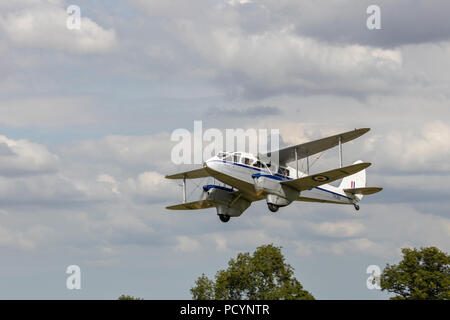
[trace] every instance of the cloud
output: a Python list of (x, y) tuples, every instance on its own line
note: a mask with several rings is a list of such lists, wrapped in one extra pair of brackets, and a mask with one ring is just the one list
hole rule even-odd
[(111, 134), (99, 139), (82, 140), (77, 142), (62, 146), (60, 152), (67, 158), (81, 160), (87, 162), (100, 163), (113, 163), (117, 165), (124, 165), (146, 169), (152, 168), (167, 169), (172, 168), (173, 165), (170, 160), (170, 153), (172, 144), (168, 133), (162, 132), (157, 134), (151, 135), (132, 136), (124, 135), (115, 135)]
[(244, 5), (246, 4), (253, 3), (253, 1), (251, 0), (228, 0), (227, 2), (232, 6)]
[[(222, 27), (215, 30), (200, 31), (193, 22), (183, 22), (182, 27), (185, 31), (183, 40), (186, 46), (197, 52), (206, 60), (215, 65), (221, 78), (220, 82), (224, 82), (239, 92), (250, 97), (254, 96), (258, 97), (280, 93), (309, 93), (326, 91), (339, 94), (345, 92), (359, 94), (368, 90), (379, 92), (386, 92), (391, 91), (388, 83), (397, 78), (402, 62), (401, 51), (394, 50), (375, 49), (359, 45), (337, 46), (319, 42), (311, 38), (295, 35), (289, 26), (277, 31), (270, 31), (259, 34), (246, 34), (240, 29), (231, 27), (227, 28)], [(205, 47), (206, 42), (211, 45)]]
[(198, 250), (200, 246), (199, 242), (186, 236), (177, 236), (176, 239), (177, 240), (177, 244), (174, 248), (175, 251), (186, 252), (193, 252)]
[(50, 49), (78, 54), (99, 54), (109, 52), (117, 47), (117, 41), (114, 29), (105, 29), (89, 18), (81, 16), (81, 28), (78, 30), (69, 30), (65, 24), (69, 16), (63, 7), (61, 1), (40, 1), (36, 2), (26, 1), (25, 2), (17, 3), (13, 10), (4, 12), (0, 15), (0, 30), (2, 30), (10, 42), (19, 47), (26, 48)]
[(174, 183), (168, 180), (161, 174), (157, 172), (151, 171), (140, 173), (136, 179), (130, 178), (125, 181), (120, 189), (131, 194), (144, 201), (150, 202), (154, 202), (155, 200), (168, 199), (173, 198), (174, 188)]
[(54, 234), (54, 230), (44, 225), (34, 225), (23, 231), (21, 230), (10, 230), (0, 225), (0, 248), (8, 247), (12, 247), (18, 249), (29, 251), (35, 249), (40, 245), (44, 243), (46, 239), (50, 238)]
[(450, 165), (447, 160), (450, 156), (450, 126), (439, 119), (435, 121), (424, 123), (418, 131), (416, 128), (403, 131), (389, 131), (382, 134), (374, 135), (366, 140), (365, 151), (376, 164), (380, 167), (394, 169), (398, 171), (412, 171), (419, 170), (422, 172), (427, 172), (446, 171), (450, 170)]
[(207, 113), (208, 116), (221, 117), (219, 116), (232, 117), (237, 117), (241, 118), (244, 117), (248, 117), (253, 119), (257, 117), (265, 117), (277, 115), (281, 114), (280, 108), (269, 106), (253, 106), (255, 107), (241, 108), (221, 108), (209, 109)]
[(329, 237), (354, 237), (362, 234), (365, 230), (365, 226), (361, 222), (357, 221), (351, 221), (347, 220), (347, 221), (332, 222), (328, 221), (317, 224), (312, 224), (311, 226), (312, 230), (322, 236)]
[(99, 114), (93, 107), (93, 103), (88, 97), (29, 97), (25, 98), (19, 98), (3, 99), (0, 108), (0, 124), (13, 127), (35, 126), (39, 127), (56, 128), (60, 128), (69, 125), (84, 125), (93, 124), (98, 122)]
[[(215, 4), (203, 1), (196, 2), (187, 6), (178, 2), (156, 1), (149, 2), (135, 1), (143, 7), (149, 16), (164, 15), (167, 20), (165, 31), (169, 33), (190, 53), (201, 59), (205, 69), (215, 71), (211, 75), (219, 86), (226, 88), (228, 94), (234, 97), (242, 97), (253, 99), (281, 94), (313, 94), (319, 92), (326, 92), (334, 94), (352, 94), (358, 96), (365, 95), (366, 91), (387, 93), (392, 91), (393, 83), (410, 81), (399, 72), (402, 67), (402, 54), (400, 50), (377, 48), (354, 43), (345, 44), (320, 41), (313, 37), (296, 33), (295, 24), (290, 21), (279, 20), (274, 24), (268, 24), (258, 27), (248, 27), (248, 18), (257, 21), (258, 16), (248, 16), (248, 11), (238, 9), (249, 5), (253, 9), (258, 5), (248, 4), (244, 6), (228, 5), (221, 3)], [(261, 9), (268, 15), (273, 14), (269, 5)]]
[[(174, 198), (174, 182), (163, 178), (167, 171), (140, 171), (139, 168), (165, 168), (174, 165), (163, 155), (155, 153), (155, 149), (160, 151), (159, 145), (167, 147), (166, 134), (160, 134), (155, 136), (142, 136), (138, 137), (124, 136), (109, 136), (99, 140), (83, 141), (71, 147), (67, 146), (60, 149), (58, 154), (50, 153), (44, 145), (24, 140), (14, 140), (0, 135), (0, 198), (4, 206), (33, 205), (43, 207), (61, 206), (65, 204), (67, 207), (86, 206), (102, 202), (119, 203), (123, 201), (136, 201), (142, 203), (153, 203)], [(98, 161), (110, 163), (107, 165), (98, 165)], [(159, 159), (163, 162), (158, 166)]]
[[(264, 0), (250, 4), (254, 12), (258, 13), (257, 17), (266, 25), (278, 25), (281, 21), (294, 24), (297, 33), (332, 43), (340, 43), (368, 45), (375, 47), (392, 47), (412, 44), (444, 41), (450, 39), (450, 25), (445, 13), (450, 9), (448, 1), (443, 0), (426, 1), (400, 0), (395, 2), (383, 0), (375, 2), (368, 0), (355, 2), (350, 0), (340, 1), (331, 1), (322, 0), (313, 2), (309, 1), (300, 2), (293, 0), (279, 1), (278, 2)], [(381, 17), (381, 30), (369, 30), (366, 26), (366, 21), (369, 16), (365, 11), (369, 6), (374, 4), (380, 7)]]
[(12, 140), (0, 134), (0, 175), (7, 176), (18, 176), (30, 174), (41, 174), (54, 172), (58, 170), (59, 160), (58, 156), (49, 152), (45, 146), (25, 140)]
[(369, 253), (370, 255), (377, 256), (386, 257), (386, 248), (381, 245), (370, 240), (366, 238), (359, 238), (355, 239), (352, 239), (334, 242), (329, 244), (328, 246), (321, 246), (320, 248), (323, 252), (332, 253), (336, 255), (345, 255), (359, 253)]

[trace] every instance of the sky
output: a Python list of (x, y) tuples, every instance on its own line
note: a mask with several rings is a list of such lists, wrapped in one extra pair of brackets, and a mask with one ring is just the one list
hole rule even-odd
[[(449, 2), (434, 0), (364, 1), (336, 0), (299, 1), (233, 0), (116, 0), (112, 1), (62, 0), (0, 0), (0, 299), (114, 299), (124, 293), (149, 299), (190, 299), (189, 289), (202, 272), (211, 277), (239, 252), (253, 252), (258, 246), (271, 243), (280, 247), (302, 285), (318, 299), (388, 299), (389, 293), (367, 289), (367, 266), (398, 263), (403, 247), (435, 246), (444, 251), (450, 251), (450, 193), (446, 182), (450, 177), (450, 37)], [(214, 210), (169, 213), (164, 207), (182, 201), (181, 188), (164, 176), (196, 165), (178, 166), (171, 162), (172, 132), (180, 128), (192, 131), (196, 120), (200, 120), (204, 129), (279, 129), (282, 145), (298, 144), (356, 128), (370, 127), (372, 131), (343, 147), (344, 166), (360, 159), (373, 163), (367, 171), (368, 185), (384, 187), (383, 192), (363, 199), (358, 213), (352, 207), (298, 202), (271, 214), (263, 201), (255, 203), (240, 217), (221, 224)], [(338, 166), (337, 150), (328, 150), (310, 170), (316, 172)], [(68, 290), (66, 284), (68, 265), (78, 265), (81, 270), (81, 290)], [(366, 8), (374, 3), (380, 7), (381, 29), (368, 30)], [(69, 4), (79, 6), (81, 15), (80, 29), (71, 30), (67, 26)], [(189, 189), (188, 199), (195, 200), (197, 190)]]

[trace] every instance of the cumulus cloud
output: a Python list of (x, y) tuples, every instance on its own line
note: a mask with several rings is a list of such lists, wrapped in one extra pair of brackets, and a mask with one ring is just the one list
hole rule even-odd
[(188, 252), (193, 252), (198, 250), (200, 246), (199, 242), (196, 240), (186, 236), (176, 236), (177, 244), (174, 248), (175, 251)]
[[(181, 27), (184, 31), (183, 40), (187, 46), (215, 65), (224, 82), (229, 77), (229, 85), (238, 80), (237, 90), (244, 90), (243, 94), (261, 96), (280, 93), (308, 93), (327, 90), (335, 93), (364, 91), (368, 90), (381, 91), (390, 91), (389, 83), (392, 79), (396, 79), (402, 63), (401, 52), (397, 50), (375, 49), (359, 45), (336, 46), (319, 42), (311, 38), (296, 35), (289, 26), (277, 31), (269, 31), (259, 34), (247, 34), (237, 28), (227, 28), (219, 27), (215, 30), (199, 30), (193, 22), (183, 22)], [(203, 45), (209, 43), (208, 47)]]
[(54, 234), (54, 230), (44, 225), (37, 225), (26, 228), (26, 230), (10, 230), (0, 225), (0, 248), (5, 247), (10, 247), (18, 249), (30, 251), (36, 248), (43, 243)]
[[(268, 24), (260, 28), (248, 28), (245, 22), (246, 11), (239, 11), (240, 5), (213, 4), (201, 1), (183, 10), (176, 6), (178, 2), (155, 1), (151, 3), (138, 1), (151, 16), (161, 11), (166, 15), (170, 22), (167, 26), (183, 45), (186, 49), (202, 58), (205, 63), (216, 72), (215, 80), (229, 88), (231, 94), (251, 98), (261, 97), (285, 93), (308, 94), (319, 92), (362, 95), (369, 90), (373, 92), (390, 92), (392, 88), (391, 84), (400, 80), (409, 80), (399, 75), (402, 65), (402, 54), (400, 50), (376, 48), (355, 43), (348, 44), (324, 42), (307, 35), (296, 33), (295, 24), (290, 21), (277, 21), (274, 25)], [(277, 13), (272, 11), (271, 6), (263, 6), (268, 15)], [(204, 13), (201, 17), (195, 9)], [(209, 27), (203, 28), (206, 23)]]
[[(382, 0), (375, 2), (368, 0), (355, 2), (350, 0), (338, 1), (298, 1), (294, 0), (276, 1), (261, 0), (263, 1), (256, 1), (251, 5), (254, 12), (258, 12), (258, 16), (266, 25), (273, 25), (282, 20), (294, 24), (297, 33), (332, 43), (356, 43), (365, 45), (385, 47), (392, 47), (410, 44), (436, 42), (450, 39), (450, 25), (445, 13), (449, 10), (449, 3), (444, 0), (434, 0), (430, 2), (409, 0), (390, 1)], [(367, 7), (374, 4), (381, 8), (381, 30), (369, 30), (366, 26), (366, 21), (369, 16), (366, 12)]]
[(173, 198), (174, 184), (168, 180), (161, 174), (157, 172), (152, 171), (150, 172), (144, 172), (138, 175), (137, 178), (130, 178), (125, 181), (121, 187), (124, 192), (127, 192), (145, 201), (154, 202), (155, 200), (168, 199)]
[(4, 12), (0, 15), (0, 30), (2, 30), (10, 42), (19, 47), (31, 48), (50, 49), (65, 51), (78, 54), (93, 54), (109, 52), (117, 46), (116, 32), (112, 29), (105, 29), (89, 18), (81, 16), (81, 29), (68, 30), (66, 23), (69, 16), (60, 1), (22, 1), (15, 4), (12, 9)]
[(164, 132), (153, 135), (132, 136), (120, 135), (108, 135), (102, 138), (93, 140), (82, 140), (66, 146), (62, 146), (61, 153), (65, 156), (74, 159), (82, 159), (85, 161), (98, 161), (111, 162), (131, 166), (168, 168), (172, 166), (170, 160), (170, 149), (171, 151), (170, 135)]
[(317, 224), (312, 224), (311, 227), (316, 233), (322, 236), (329, 237), (354, 237), (360, 235), (365, 231), (365, 227), (361, 222), (357, 221), (352, 221), (346, 220), (348, 221), (344, 221), (334, 222), (328, 221)]
[(58, 156), (48, 151), (46, 147), (40, 144), (34, 143), (27, 140), (15, 140), (7, 138), (6, 136), (0, 135), (0, 175), (7, 176), (17, 176), (29, 174), (38, 174), (54, 172), (58, 169), (59, 160)]
[(419, 128), (409, 129), (402, 131), (392, 131), (381, 134), (374, 135), (367, 140), (365, 146), (365, 150), (369, 155), (380, 167), (389, 168), (394, 168), (399, 171), (412, 171), (416, 170), (432, 172), (435, 171), (446, 171), (450, 170), (450, 165), (448, 161), (450, 154), (450, 126), (439, 119), (435, 121), (426, 123)]

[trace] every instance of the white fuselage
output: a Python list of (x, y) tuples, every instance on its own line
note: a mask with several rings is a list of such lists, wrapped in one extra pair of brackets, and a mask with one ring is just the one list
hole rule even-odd
[[(264, 194), (259, 195), (255, 190), (254, 178), (252, 176), (259, 173), (273, 182), (274, 185), (280, 185), (279, 182), (303, 177), (308, 175), (291, 167), (284, 167), (284, 174), (277, 172), (272, 172), (271, 169), (261, 162), (259, 167), (251, 164), (256, 158), (252, 157), (251, 161), (247, 164), (239, 160), (233, 159), (233, 157), (227, 159), (216, 156), (206, 161), (204, 165), (213, 177), (222, 182), (234, 188), (238, 189), (249, 198), (256, 200), (260, 200), (265, 198)], [(351, 204), (356, 203), (357, 199), (350, 197), (341, 189), (328, 184), (325, 184), (318, 187), (303, 191), (298, 196), (297, 200), (346, 204)], [(276, 170), (276, 167), (271, 168)]]

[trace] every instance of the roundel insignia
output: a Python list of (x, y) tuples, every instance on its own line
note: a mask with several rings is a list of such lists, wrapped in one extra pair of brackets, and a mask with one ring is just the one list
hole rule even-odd
[(322, 175), (316, 175), (311, 178), (315, 181), (322, 182), (329, 180), (330, 179), (326, 176)]

